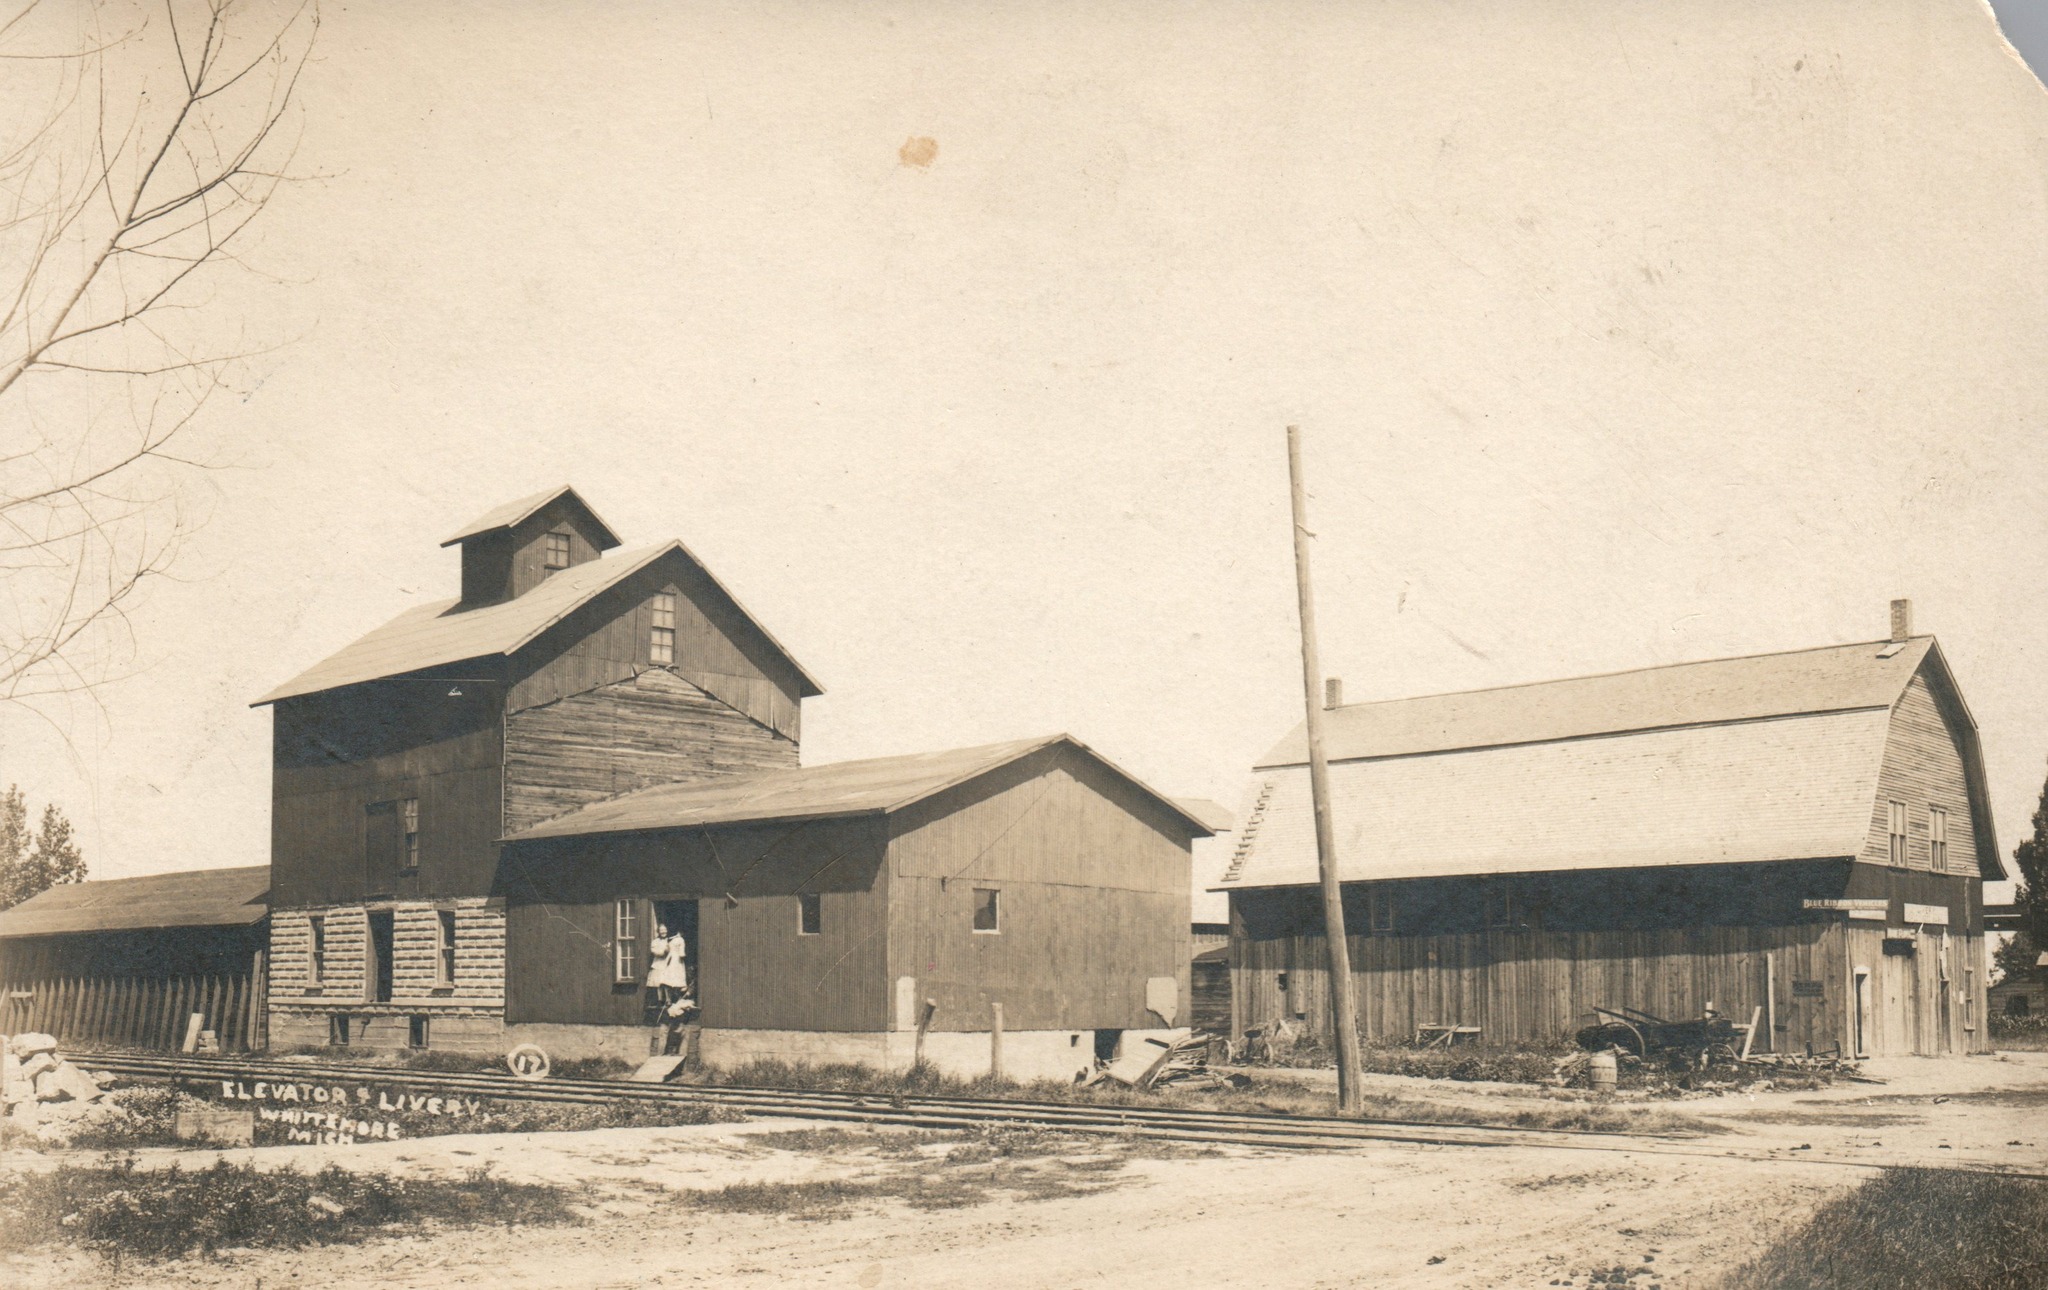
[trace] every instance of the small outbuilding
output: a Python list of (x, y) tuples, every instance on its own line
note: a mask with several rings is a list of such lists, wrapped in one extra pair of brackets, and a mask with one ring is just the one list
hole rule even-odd
[(173, 1050), (181, 1045), (194, 1013), (227, 1052), (263, 1047), (270, 868), (264, 865), (167, 873), (54, 886), (0, 915), (0, 1032), (48, 1032), (70, 1046), (112, 1045)]
[(758, 1058), (905, 1067), (918, 1057), (951, 1073), (1070, 1079), (1126, 1038), (1187, 1025), (1190, 841), (1209, 834), (1202, 820), (1067, 735), (974, 748), (742, 774), (642, 789), (532, 826), (506, 839), (497, 894), (507, 910), (507, 1029), (567, 1052), (643, 1044), (647, 939), (662, 928), (687, 938), (705, 1061), (729, 1066)]

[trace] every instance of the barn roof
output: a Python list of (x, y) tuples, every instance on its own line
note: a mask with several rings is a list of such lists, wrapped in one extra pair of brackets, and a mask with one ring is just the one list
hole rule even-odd
[(651, 787), (592, 805), (512, 835), (507, 842), (607, 834), (891, 814), (1048, 748), (1065, 743), (1097, 761), (1187, 821), (1197, 836), (1209, 836), (1209, 826), (1173, 799), (1161, 795), (1070, 736), (1059, 735), (952, 750), (844, 762)]
[(549, 504), (565, 496), (572, 500), (600, 532), (595, 544), (601, 551), (621, 546), (621, 541), (581, 496), (571, 486), (563, 485), (500, 505), (480, 516), (440, 544), (443, 548), (488, 533), (516, 526)]
[(674, 540), (562, 569), (515, 599), (456, 612), (457, 599), (440, 600), (408, 610), (255, 701), (254, 706), (483, 657), (511, 655), (606, 590), (664, 556), (676, 552), (696, 566), (800, 676), (806, 698), (823, 691), (784, 648), (679, 541)]
[(269, 865), (176, 872), (54, 886), (0, 914), (0, 938), (157, 928), (254, 925), (268, 915)]
[[(1343, 707), (1329, 712), (1325, 736), (1336, 841), (1345, 880), (1574, 870), (1856, 856), (1867, 841), (1892, 710), (1923, 663), (1955, 694), (1933, 638), (1919, 637), (1898, 648), (1883, 642), (1680, 665), (1530, 685)], [(1304, 735), (1298, 729), (1263, 759), (1222, 889), (1315, 883), (1318, 877)], [(1986, 877), (2001, 877), (1973, 727), (1955, 695), (1965, 729), (1958, 732), (1978, 825), (1980, 866)]]
[[(1888, 707), (1898, 698), (1935, 641), (1919, 636), (1893, 652), (1886, 641), (1689, 663), (1489, 689), (1348, 705), (1328, 711), (1324, 720), (1325, 752), (1330, 761), (1445, 751), (1800, 714)], [(1305, 727), (1300, 725), (1255, 764), (1260, 768), (1307, 764)]]

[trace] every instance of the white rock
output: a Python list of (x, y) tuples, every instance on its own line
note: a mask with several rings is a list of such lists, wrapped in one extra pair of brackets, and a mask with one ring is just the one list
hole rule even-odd
[(50, 1053), (39, 1053), (20, 1063), (17, 1078), (32, 1081), (45, 1072), (54, 1069), (58, 1063), (58, 1059)]
[(36, 1032), (30, 1032), (14, 1036), (10, 1041), (11, 1050), (23, 1059), (42, 1053), (54, 1052), (58, 1046), (56, 1039), (52, 1035)]
[[(65, 1060), (57, 1064), (46, 1076), (60, 1098), (81, 1102), (89, 1102), (101, 1097), (101, 1090), (96, 1082), (86, 1073)], [(38, 1096), (43, 1096), (42, 1080), (38, 1079)]]

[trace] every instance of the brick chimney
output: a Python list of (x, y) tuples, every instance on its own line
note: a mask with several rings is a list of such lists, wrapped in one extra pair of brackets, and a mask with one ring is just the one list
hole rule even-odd
[(1911, 601), (1907, 599), (1895, 599), (1890, 602), (1890, 640), (1895, 643), (1907, 641), (1912, 636), (1912, 624)]

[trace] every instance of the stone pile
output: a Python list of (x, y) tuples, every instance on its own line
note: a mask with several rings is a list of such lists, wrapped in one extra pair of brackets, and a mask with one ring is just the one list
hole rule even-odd
[(99, 1081), (67, 1060), (57, 1051), (57, 1041), (48, 1034), (28, 1033), (0, 1038), (0, 1106), (4, 1106), (8, 1118), (21, 1127), (31, 1129), (75, 1119), (89, 1111), (104, 1095)]

